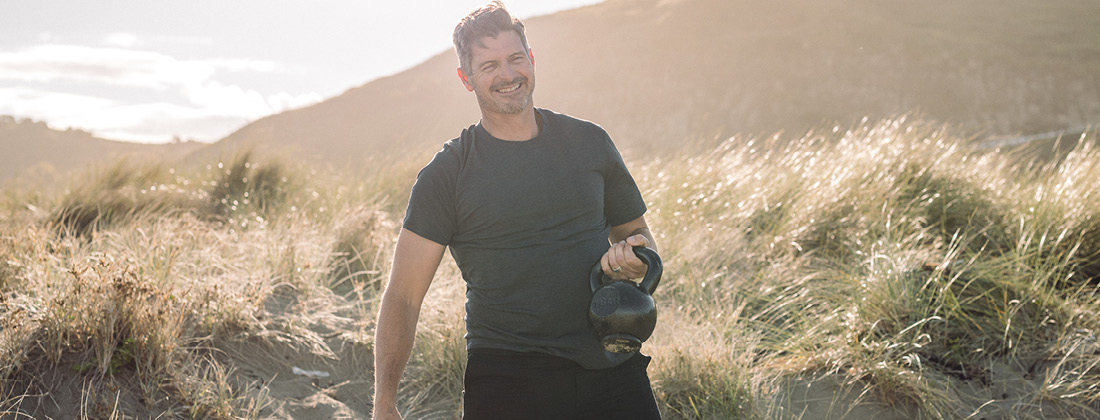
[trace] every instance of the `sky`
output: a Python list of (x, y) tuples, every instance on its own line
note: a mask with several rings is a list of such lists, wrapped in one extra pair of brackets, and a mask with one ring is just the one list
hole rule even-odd
[[(107, 139), (154, 143), (178, 140), (217, 141), (251, 121), (275, 113), (316, 103), (382, 76), (398, 73), (450, 48), (454, 26), (468, 12), (485, 4), (488, 0), (199, 0), (177, 1), (121, 0), (37, 0), (8, 2), (0, 16), (0, 114), (43, 121), (54, 129), (81, 129)], [(601, 2), (597, 0), (504, 0), (509, 10), (521, 19)]]

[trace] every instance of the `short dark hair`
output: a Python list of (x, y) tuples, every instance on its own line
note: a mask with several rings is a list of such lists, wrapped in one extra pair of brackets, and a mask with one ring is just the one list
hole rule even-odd
[(453, 40), (460, 63), (461, 68), (465, 74), (472, 74), (472, 46), (476, 43), (480, 44), (482, 38), (487, 37), (496, 38), (502, 31), (513, 30), (518, 34), (525, 50), (530, 51), (524, 31), (524, 25), (510, 14), (499, 0), (494, 0), (488, 4), (471, 12), (461, 20), (454, 30)]

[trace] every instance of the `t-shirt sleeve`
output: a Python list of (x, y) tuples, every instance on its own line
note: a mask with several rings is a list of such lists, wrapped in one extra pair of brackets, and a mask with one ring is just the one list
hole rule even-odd
[(629, 172), (621, 155), (609, 137), (607, 137), (605, 144), (608, 156), (605, 173), (605, 185), (604, 212), (608, 222), (612, 226), (620, 225), (631, 221), (645, 214), (647, 208), (635, 181)]
[(404, 228), (425, 238), (442, 245), (449, 245), (455, 230), (455, 185), (457, 173), (457, 161), (446, 149), (436, 154), (430, 163), (421, 170), (412, 189), (403, 224)]

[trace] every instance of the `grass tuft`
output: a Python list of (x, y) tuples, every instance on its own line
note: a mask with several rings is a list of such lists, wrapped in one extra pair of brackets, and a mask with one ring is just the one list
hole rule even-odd
[(261, 163), (253, 160), (251, 151), (247, 151), (239, 154), (227, 163), (218, 162), (215, 168), (209, 168), (213, 173), (209, 195), (209, 213), (213, 216), (232, 220), (239, 219), (242, 227), (246, 227), (250, 219), (263, 224), (264, 217), (268, 218), (280, 211), (285, 211), (290, 205), (291, 193), (297, 189), (294, 185), (292, 171), (284, 164), (276, 160)]

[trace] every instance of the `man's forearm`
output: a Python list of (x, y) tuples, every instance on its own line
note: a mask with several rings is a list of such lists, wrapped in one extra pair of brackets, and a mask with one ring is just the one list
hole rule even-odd
[(394, 261), (389, 281), (383, 295), (376, 326), (374, 349), (375, 355), (375, 414), (383, 406), (393, 417), (397, 417), (394, 407), (398, 387), (411, 353), (422, 302), (445, 250), (445, 246), (426, 239), (410, 231), (402, 229), (395, 247)]
[(396, 396), (399, 384), (411, 354), (420, 309), (396, 297), (384, 294), (376, 326), (374, 351), (375, 355), (375, 406), (392, 405), (396, 403)]

